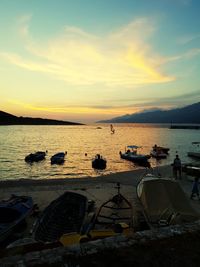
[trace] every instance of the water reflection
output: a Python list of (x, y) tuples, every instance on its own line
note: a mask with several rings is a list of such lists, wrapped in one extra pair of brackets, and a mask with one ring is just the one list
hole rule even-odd
[[(110, 134), (110, 125), (100, 125), (72, 126), (0, 126), (0, 144), (1, 148), (0, 159), (0, 179), (9, 179), (34, 178), (38, 179), (65, 178), (78, 178), (86, 176), (96, 177), (100, 175), (131, 170), (139, 168), (148, 167), (148, 168), (172, 163), (177, 150), (181, 158), (182, 162), (187, 162), (190, 160), (187, 156), (187, 152), (189, 151), (193, 141), (199, 139), (199, 131), (195, 130), (171, 130), (166, 127), (147, 125), (124, 124), (120, 125), (114, 124), (115, 134)], [(126, 146), (133, 144), (141, 146), (141, 154), (149, 154), (154, 144), (165, 146), (170, 148), (169, 156), (165, 159), (158, 161), (152, 158), (149, 161), (148, 166), (137, 165), (120, 158), (119, 151), (123, 151)], [(44, 151), (49, 150), (45, 160), (41, 162), (31, 164), (27, 164), (24, 160), (25, 156), (31, 153), (41, 150)], [(95, 154), (100, 154), (107, 159), (107, 168), (99, 173), (92, 168), (92, 159)], [(61, 151), (68, 151), (63, 165), (51, 165), (50, 162), (51, 155)], [(101, 127), (100, 131), (97, 127)]]

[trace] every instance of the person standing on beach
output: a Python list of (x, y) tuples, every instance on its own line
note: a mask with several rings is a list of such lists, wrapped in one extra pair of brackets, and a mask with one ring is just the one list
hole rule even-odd
[(178, 180), (178, 175), (180, 180), (181, 179), (181, 175), (182, 171), (181, 161), (178, 155), (176, 155), (176, 156), (173, 163), (173, 172), (176, 180), (177, 178)]
[(194, 199), (192, 198), (196, 195), (200, 201), (199, 192), (199, 177), (195, 177), (192, 188), (192, 192), (190, 198), (190, 199)]

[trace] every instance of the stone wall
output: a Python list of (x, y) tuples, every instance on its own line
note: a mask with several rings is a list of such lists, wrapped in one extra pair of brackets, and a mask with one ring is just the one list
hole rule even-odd
[(193, 223), (188, 223), (183, 225), (179, 225), (164, 227), (160, 229), (154, 230), (149, 230), (138, 232), (131, 236), (127, 237), (120, 235), (90, 242), (72, 246), (68, 247), (61, 247), (39, 251), (36, 251), (25, 254), (18, 254), (14, 256), (5, 257), (0, 259), (0, 267), (28, 267), (43, 266), (48, 267), (52, 266), (73, 267), (78, 267), (82, 257), (84, 256), (98, 253), (107, 249), (119, 249), (133, 246), (139, 244), (144, 244), (149, 241), (155, 241), (163, 239), (167, 239), (185, 234), (199, 232), (200, 230), (200, 220)]

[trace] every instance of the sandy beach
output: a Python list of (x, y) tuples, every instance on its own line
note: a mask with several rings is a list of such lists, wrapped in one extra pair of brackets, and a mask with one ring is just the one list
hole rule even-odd
[[(89, 200), (94, 200), (97, 207), (117, 193), (116, 184), (118, 181), (121, 185), (121, 193), (133, 204), (133, 216), (137, 208), (136, 185), (145, 174), (151, 172), (144, 169), (112, 174), (104, 176), (100, 176), (95, 178), (88, 177), (77, 179), (32, 180), (25, 179), (0, 182), (0, 200), (9, 198), (11, 194), (24, 195), (32, 196), (34, 203), (37, 203), (41, 212), (50, 202), (68, 190), (77, 192), (87, 196)], [(152, 262), (155, 262), (155, 256), (157, 266), (174, 266), (174, 262), (176, 262), (178, 266), (186, 266), (181, 259), (182, 252), (185, 247), (183, 248), (182, 244), (186, 241), (188, 245), (185, 252), (186, 258), (188, 257), (193, 258), (199, 250), (199, 242), (198, 235), (196, 236), (190, 234), (189, 236), (183, 235), (183, 236), (154, 242), (135, 246), (133, 251), (133, 247), (118, 250), (110, 254), (109, 250), (101, 253), (98, 253), (93, 256), (90, 255), (85, 257), (81, 260), (84, 266), (88, 266), (89, 262), (93, 264), (90, 266), (110, 266), (111, 262), (114, 261), (116, 266), (121, 266), (125, 264), (128, 266), (133, 266), (136, 262), (138, 266), (151, 266)], [(190, 177), (183, 174), (182, 179), (178, 181), (189, 200), (190, 198), (193, 177)], [(159, 173), (163, 177), (173, 178), (171, 166), (167, 165), (151, 171), (155, 174)], [(31, 230), (35, 221), (37, 218), (30, 216), (27, 220), (27, 225), (26, 230), (22, 232), (18, 238), (31, 237)], [(28, 259), (32, 262), (33, 266), (37, 266), (36, 262), (41, 260), (39, 252), (32, 252), (38, 254), (38, 256), (31, 255), (26, 257), (22, 257), (21, 259)], [(200, 209), (200, 201), (196, 200), (190, 200), (190, 202), (194, 209), (199, 213)], [(159, 258), (158, 255), (161, 255), (160, 247), (164, 248), (166, 255)], [(10, 262), (8, 266), (14, 266), (15, 258), (10, 258)], [(170, 247), (174, 247), (174, 253), (172, 257), (166, 256), (167, 254), (171, 255)], [(48, 262), (48, 249), (47, 252), (47, 258), (44, 266), (52, 266), (47, 264)], [(166, 265), (163, 265), (162, 257), (166, 257)], [(141, 256), (144, 250), (149, 252), (145, 253), (145, 257)], [(5, 262), (9, 263), (9, 257), (5, 258)], [(197, 260), (192, 260), (192, 266), (197, 266), (193, 264)], [(191, 252), (190, 247), (194, 247)], [(63, 266), (62, 264), (55, 266)]]
[[(89, 177), (74, 179), (55, 179), (33, 180), (25, 179), (0, 181), (0, 200), (9, 198), (11, 194), (22, 195), (27, 195), (32, 196), (34, 203), (37, 203), (41, 211), (53, 200), (68, 190), (77, 192), (86, 195), (90, 200), (94, 200), (97, 207), (103, 202), (112, 197), (117, 192), (116, 188), (116, 184), (118, 181), (121, 185), (121, 193), (124, 194), (134, 205), (134, 200), (136, 197), (136, 188), (137, 184), (142, 177), (147, 173), (151, 173), (152, 171), (156, 174), (159, 173), (163, 177), (167, 177), (173, 179), (172, 169), (170, 165), (166, 165), (152, 170), (145, 169), (141, 169), (132, 171), (116, 173), (108, 175), (96, 177)], [(187, 177), (184, 173), (182, 179), (178, 181), (188, 197), (189, 198), (191, 191), (193, 177)], [(200, 202), (193, 200), (191, 200), (191, 204), (199, 213), (199, 208)]]

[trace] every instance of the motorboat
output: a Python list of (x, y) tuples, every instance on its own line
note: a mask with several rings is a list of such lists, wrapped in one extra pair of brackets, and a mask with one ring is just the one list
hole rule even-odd
[(92, 168), (96, 169), (100, 169), (101, 170), (105, 169), (107, 164), (107, 160), (104, 158), (99, 154), (98, 153), (92, 161)]
[(21, 196), (11, 195), (11, 197), (7, 200), (2, 200), (0, 203), (0, 242), (4, 241), (9, 237), (16, 232), (16, 228), (29, 216), (32, 210), (33, 206), (33, 202), (32, 197), (28, 196)]
[(167, 158), (168, 154), (163, 151), (163, 150), (156, 148), (154, 149), (151, 151), (150, 150), (150, 155), (155, 158), (158, 159), (163, 159)]
[(137, 150), (143, 147), (135, 145), (129, 145), (131, 146), (127, 146), (127, 148), (123, 154), (120, 150), (120, 156), (123, 160), (124, 159), (135, 162), (142, 163), (147, 162), (150, 157), (151, 157), (150, 155), (138, 154)]
[(93, 219), (88, 226), (86, 230), (83, 235), (73, 233), (69, 233), (65, 234), (60, 238), (60, 242), (65, 246), (67, 246), (76, 243), (80, 243), (103, 238), (114, 236), (122, 234), (127, 236), (133, 234), (133, 208), (131, 203), (120, 192), (120, 183), (117, 183), (116, 190), (117, 188), (118, 193), (100, 205)]
[(36, 162), (38, 162), (44, 160), (47, 153), (47, 150), (46, 152), (40, 151), (36, 151), (38, 152), (32, 153), (30, 154), (25, 157), (25, 161), (29, 163)]
[(194, 147), (193, 151), (188, 152), (187, 154), (190, 158), (191, 157), (195, 158), (200, 159), (200, 142), (192, 142), (193, 147)]
[(186, 173), (186, 175), (192, 176), (195, 177), (200, 177), (200, 165), (192, 164), (193, 163), (189, 163), (187, 164), (183, 164), (182, 167), (182, 171)]
[(170, 148), (165, 147), (161, 146), (157, 146), (156, 144), (151, 148), (154, 150), (161, 150), (163, 153), (168, 154), (170, 149)]
[(63, 164), (65, 160), (65, 155), (66, 157), (67, 152), (61, 152), (54, 154), (51, 158), (51, 164)]
[(192, 207), (188, 198), (177, 181), (171, 179), (159, 177), (155, 175), (148, 174), (141, 179), (136, 188), (137, 196), (141, 204), (143, 213), (150, 228), (154, 228), (183, 223), (192, 222), (198, 220), (200, 216)]
[(87, 228), (86, 224), (88, 223), (88, 218), (94, 214), (93, 211), (94, 203), (89, 201), (86, 196), (70, 191), (68, 191), (51, 202), (44, 210), (36, 222), (32, 230), (33, 234), (33, 238), (37, 241), (45, 242), (54, 242), (58, 241), (63, 234), (72, 232), (79, 233), (84, 231), (82, 230)]

